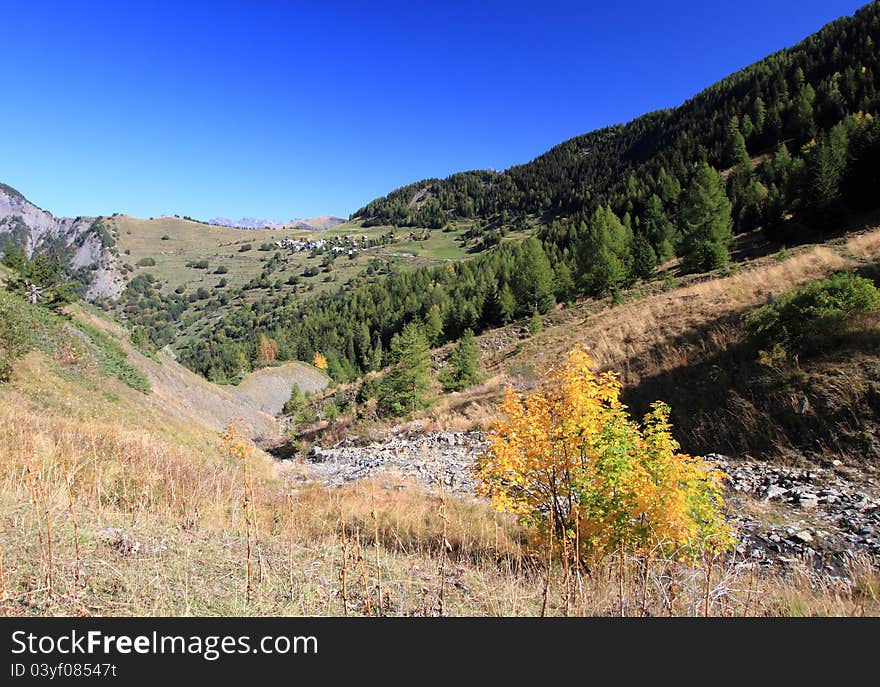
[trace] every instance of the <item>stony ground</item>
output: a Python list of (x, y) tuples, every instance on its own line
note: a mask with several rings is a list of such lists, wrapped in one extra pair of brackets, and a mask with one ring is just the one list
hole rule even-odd
[[(737, 460), (714, 454), (709, 456), (730, 476), (728, 502), (740, 535), (739, 554), (760, 564), (785, 566), (808, 558), (817, 567), (833, 572), (850, 556), (856, 554), (880, 555), (880, 486), (877, 479), (857, 473), (837, 462), (831, 467), (791, 468), (748, 460)], [(485, 447), (484, 436), (476, 432), (426, 432), (411, 430), (391, 434), (381, 441), (362, 445), (349, 438), (331, 447), (314, 446), (303, 459), (301, 478), (320, 480), (331, 488), (386, 472), (418, 480), (434, 491), (442, 479), (446, 491), (473, 494), (474, 480), (470, 468), (475, 458)]]

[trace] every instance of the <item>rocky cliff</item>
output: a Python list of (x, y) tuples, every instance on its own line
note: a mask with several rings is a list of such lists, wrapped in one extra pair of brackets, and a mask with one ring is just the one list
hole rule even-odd
[(0, 255), (11, 245), (24, 250), (29, 257), (41, 253), (52, 253), (59, 256), (65, 268), (72, 277), (83, 283), (86, 289), (85, 295), (88, 300), (117, 297), (125, 287), (125, 280), (120, 269), (113, 233), (108, 224), (101, 217), (58, 218), (27, 200), (21, 193), (4, 184), (0, 184)]

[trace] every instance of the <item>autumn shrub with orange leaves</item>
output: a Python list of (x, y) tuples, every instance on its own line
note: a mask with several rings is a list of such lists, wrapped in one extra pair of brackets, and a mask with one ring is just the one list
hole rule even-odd
[(313, 360), (313, 365), (317, 368), (326, 371), (328, 368), (328, 363), (326, 357), (320, 352), (315, 352)]
[(661, 402), (655, 402), (640, 425), (632, 420), (620, 399), (621, 384), (616, 373), (596, 373), (594, 363), (580, 347), (569, 353), (566, 363), (550, 370), (539, 389), (522, 395), (509, 388), (500, 408), (504, 418), (494, 424), (487, 450), (477, 461), (478, 491), (500, 511), (512, 513), (580, 560), (597, 561), (612, 553), (628, 553), (643, 557), (665, 556), (689, 560), (731, 549), (735, 535), (723, 512), (722, 472), (701, 458), (680, 453), (669, 423), (670, 408)]

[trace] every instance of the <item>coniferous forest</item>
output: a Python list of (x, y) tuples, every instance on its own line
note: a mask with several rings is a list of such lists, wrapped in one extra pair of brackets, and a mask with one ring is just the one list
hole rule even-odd
[[(712, 86), (677, 108), (647, 114), (627, 124), (610, 127), (567, 140), (531, 162), (502, 172), (476, 171), (411, 184), (370, 203), (353, 215), (366, 224), (441, 228), (454, 221), (471, 223), (470, 234), (483, 235), (489, 248), (471, 260), (434, 267), (359, 275), (345, 290), (303, 301), (264, 299), (237, 309), (214, 327), (207, 340), (191, 344), (180, 354), (183, 363), (214, 381), (233, 381), (256, 363), (258, 335), (267, 334), (278, 342), (280, 359), (311, 360), (316, 351), (326, 355), (331, 376), (342, 381), (388, 364), (396, 337), (409, 322), (420, 323), (431, 346), (457, 339), (467, 330), (479, 332), (580, 297), (612, 295), (655, 272), (656, 266), (678, 256), (684, 273), (726, 269), (733, 235), (760, 229), (763, 240), (785, 246), (829, 233), (853, 214), (880, 207), (880, 51), (880, 7), (876, 3), (831, 24), (794, 47), (780, 51)], [(507, 231), (537, 225), (525, 241), (498, 241)], [(149, 329), (141, 335), (160, 342)]]

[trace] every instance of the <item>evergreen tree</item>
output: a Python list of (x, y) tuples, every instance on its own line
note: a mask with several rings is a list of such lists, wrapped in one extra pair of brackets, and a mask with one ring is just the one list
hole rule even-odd
[(726, 266), (729, 256), (728, 246), (732, 238), (732, 228), (731, 205), (725, 193), (722, 180), (719, 174), (705, 162), (697, 166), (682, 202), (681, 212), (682, 222), (681, 232), (682, 236), (683, 269), (688, 272), (708, 271)]
[(751, 118), (754, 128), (755, 133), (759, 135), (763, 133), (765, 122), (766, 110), (764, 100), (759, 96), (752, 102), (751, 111)]
[(643, 279), (647, 279), (655, 274), (657, 263), (657, 256), (649, 241), (641, 234), (637, 234), (633, 240), (633, 271), (635, 275)]
[(746, 165), (751, 166), (751, 162), (746, 147), (745, 140), (740, 130), (738, 123), (735, 118), (729, 124), (727, 134), (727, 139), (725, 143), (725, 155), (728, 166), (733, 167), (740, 165)]
[(839, 124), (832, 129), (827, 136), (823, 136), (812, 149), (807, 159), (808, 189), (805, 215), (808, 222), (814, 226), (820, 226), (835, 219), (842, 212), (841, 201), (841, 185), (846, 172), (847, 158), (847, 135), (843, 125)]
[(869, 115), (864, 115), (855, 119), (855, 126), (848, 149), (850, 162), (843, 183), (843, 191), (846, 202), (858, 210), (872, 209), (880, 205), (880, 145), (880, 120)]
[(547, 312), (554, 303), (554, 274), (549, 260), (539, 240), (534, 237), (529, 237), (523, 243), (520, 248), (513, 277), (514, 288), (519, 312), (526, 313), (535, 310), (541, 313)]
[(427, 402), (426, 395), (430, 385), (430, 374), (431, 365), (428, 342), (422, 326), (416, 322), (410, 322), (392, 339), (390, 354), (391, 367), (384, 378), (380, 392), (379, 404), (383, 412), (398, 416), (413, 412), (425, 406)]
[(283, 413), (287, 415), (292, 415), (298, 412), (302, 407), (305, 399), (299, 387), (295, 383), (292, 389), (290, 397), (283, 407)]
[(616, 290), (630, 281), (632, 261), (631, 245), (632, 239), (632, 232), (622, 224), (610, 207), (604, 206), (596, 209), (586, 230), (586, 235), (579, 248), (579, 258), (581, 269), (583, 287), (586, 293), (593, 296), (600, 296), (607, 292)]
[(449, 360), (439, 378), (445, 390), (450, 391), (458, 391), (472, 386), (480, 381), (479, 367), (480, 350), (475, 341), (472, 329), (466, 329), (450, 354)]
[(793, 102), (791, 111), (789, 115), (786, 130), (788, 136), (802, 142), (807, 141), (815, 137), (817, 132), (814, 119), (813, 104), (815, 97), (815, 92), (811, 85), (807, 84), (799, 93)]
[(516, 299), (510, 286), (505, 282), (498, 296), (498, 301), (500, 321), (503, 324), (510, 322), (514, 317), (516, 309)]
[(529, 321), (529, 330), (530, 334), (535, 334), (543, 330), (543, 322), (541, 317), (539, 313), (535, 311)]
[(556, 300), (563, 303), (568, 303), (574, 300), (575, 296), (575, 284), (571, 269), (564, 260), (560, 260), (556, 265), (554, 269), (555, 274)]
[(676, 235), (675, 228), (665, 212), (661, 198), (653, 194), (649, 199), (646, 207), (642, 224), (645, 234), (655, 251), (659, 260), (664, 262), (674, 258), (674, 247)]
[(435, 346), (439, 344), (441, 340), (441, 335), (443, 332), (443, 321), (439, 306), (435, 304), (429, 308), (425, 322), (425, 333), (430, 345)]
[(656, 191), (662, 201), (667, 204), (675, 201), (681, 193), (681, 184), (675, 176), (667, 173), (665, 167), (661, 167), (658, 175)]

